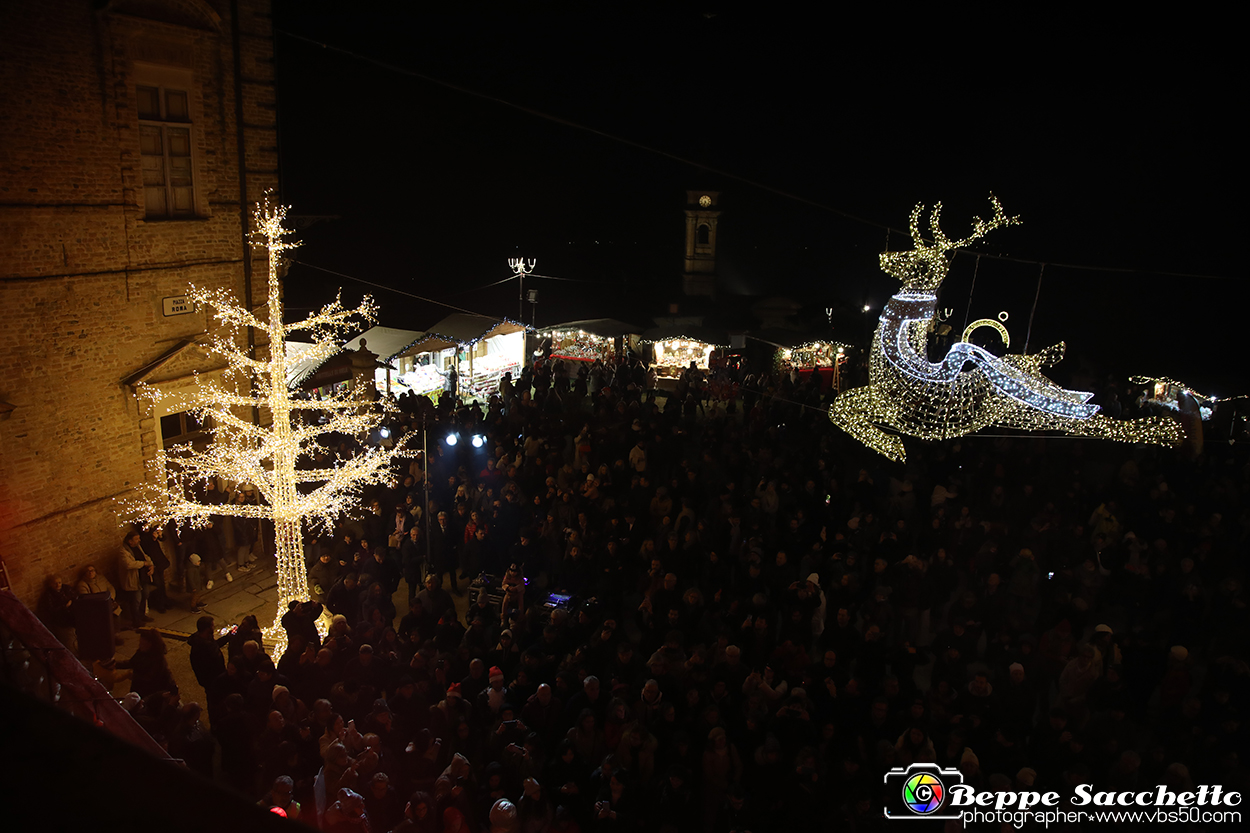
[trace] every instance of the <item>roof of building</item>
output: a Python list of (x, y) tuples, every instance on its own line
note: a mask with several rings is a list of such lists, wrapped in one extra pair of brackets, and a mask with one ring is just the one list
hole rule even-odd
[(614, 338), (632, 334), (636, 335), (644, 332), (645, 328), (641, 326), (624, 322), (611, 318), (597, 318), (565, 322), (543, 327), (542, 331), (575, 330), (581, 330), (603, 338)]
[(406, 347), (425, 334), (419, 331), (379, 326), (375, 326), (345, 344), (343, 350), (358, 350), (363, 340), (368, 350), (378, 355), (381, 361), (388, 362)]
[(485, 338), (525, 331), (527, 325), (508, 319), (502, 319), (470, 314), (456, 313), (441, 320), (429, 328), (426, 332), (403, 347), (389, 358), (407, 356), (470, 345)]

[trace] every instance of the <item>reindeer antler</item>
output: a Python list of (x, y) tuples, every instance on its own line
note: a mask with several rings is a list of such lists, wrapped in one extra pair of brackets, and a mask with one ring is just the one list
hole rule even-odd
[(961, 240), (951, 241), (943, 234), (938, 225), (941, 206), (940, 202), (936, 204), (932, 213), (930, 225), (935, 241), (935, 247), (941, 251), (947, 251), (965, 246), (972, 242), (985, 236), (989, 231), (1003, 226), (1020, 224), (1020, 217), (1012, 217), (1005, 214), (1000, 200), (991, 193), (990, 200), (994, 208), (994, 214), (989, 221), (982, 220), (979, 216), (974, 217), (972, 233), (968, 237)]
[(931, 291), (940, 285), (946, 274), (946, 252), (962, 247), (984, 236), (990, 231), (1001, 226), (1019, 224), (1019, 218), (1006, 215), (999, 200), (991, 193), (990, 198), (995, 214), (987, 221), (978, 217), (974, 218), (972, 233), (966, 238), (953, 241), (946, 237), (940, 227), (941, 202), (935, 203), (930, 216), (929, 224), (933, 245), (927, 245), (921, 231), (921, 220), (924, 209), (924, 204), (917, 204), (911, 212), (909, 226), (914, 246), (912, 252), (891, 252), (881, 255), (880, 260), (883, 270), (901, 280), (906, 291)]
[[(909, 220), (909, 227), (915, 249), (918, 251), (927, 248), (922, 234), (920, 228), (920, 221), (924, 206), (922, 203), (918, 203), (912, 210)], [(940, 202), (935, 205), (935, 212), (940, 212)]]

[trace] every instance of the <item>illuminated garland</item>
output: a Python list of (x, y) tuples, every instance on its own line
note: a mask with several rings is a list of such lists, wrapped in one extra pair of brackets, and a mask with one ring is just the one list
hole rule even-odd
[[(954, 344), (940, 363), (930, 363), (926, 357), (927, 330), (936, 313), (936, 291), (947, 274), (947, 252), (976, 240), (995, 228), (1019, 223), (1018, 218), (1005, 216), (998, 200), (991, 195), (995, 214), (988, 222), (975, 217), (972, 234), (964, 240), (950, 241), (939, 228), (941, 204), (935, 205), (929, 222), (934, 245), (926, 245), (920, 233), (921, 204), (915, 207), (909, 221), (915, 248), (911, 251), (881, 254), (881, 268), (903, 284), (882, 311), (871, 347), (868, 385), (841, 393), (830, 407), (830, 419), (849, 434), (890, 459), (904, 461), (907, 455), (901, 439), (882, 430), (881, 425), (930, 442), (963, 436), (993, 425), (1030, 431), (1050, 430), (1128, 442), (1179, 444), (1182, 430), (1174, 420), (1159, 418), (1117, 421), (1098, 414), (1090, 393), (1061, 389), (1039, 371), (1063, 358), (1063, 342), (1032, 355), (1008, 355), (1000, 358), (965, 340)], [(1000, 323), (996, 329), (1010, 342)], [(998, 324), (987, 319), (977, 324)]]
[[(143, 385), (140, 393), (153, 402), (172, 401), (174, 411), (191, 411), (210, 426), (211, 440), (205, 449), (160, 450), (150, 464), (147, 482), (119, 504), (127, 520), (151, 526), (172, 520), (203, 528), (214, 515), (273, 520), (275, 528), (279, 596), (277, 614), (265, 637), (279, 653), (285, 648), (285, 633), (279, 622), (290, 602), (309, 598), (301, 536), (305, 525), (329, 531), (344, 511), (354, 508), (365, 485), (388, 482), (393, 458), (409, 453), (403, 441), (390, 448), (369, 447), (357, 456), (323, 468), (296, 468), (313, 459), (321, 437), (331, 434), (362, 436), (376, 428), (390, 412), (390, 403), (354, 399), (340, 393), (319, 401), (293, 399), (286, 383), (289, 360), (286, 339), (293, 332), (308, 332), (315, 345), (306, 355), (323, 360), (336, 352), (354, 317), (374, 322), (378, 308), (369, 296), (355, 310), (345, 310), (338, 299), (296, 324), (284, 325), (278, 271), (281, 253), (299, 245), (285, 239), (291, 232), (283, 226), (287, 208), (271, 204), (268, 194), (252, 213), (257, 230), (251, 234), (252, 245), (268, 251), (268, 321), (257, 318), (227, 291), (192, 288), (189, 294), (223, 326), (211, 336), (210, 350), (228, 363), (221, 380), (195, 376), (190, 393), (173, 393)], [(194, 498), (205, 481), (219, 478), (230, 484), (256, 486), (264, 501), (260, 504), (204, 504)], [(248, 326), (267, 334), (269, 359), (252, 359), (239, 345)], [(255, 424), (249, 419), (255, 408), (272, 421), (267, 425)]]
[[(497, 323), (483, 334), (468, 340), (432, 331), (427, 331), (415, 340), (388, 357), (388, 361), (417, 348), (428, 342), (442, 341), (455, 345), (457, 350), (463, 350), (495, 335), (495, 330), (502, 325), (511, 324), (520, 327), (526, 332), (532, 332), (533, 328), (519, 321), (504, 317), (495, 319)], [(415, 349), (415, 354), (440, 351), (453, 348), (446, 347), (435, 350), (427, 350)]]

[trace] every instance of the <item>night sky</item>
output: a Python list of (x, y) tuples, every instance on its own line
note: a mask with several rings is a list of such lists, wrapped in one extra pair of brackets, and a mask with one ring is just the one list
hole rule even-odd
[[(878, 311), (895, 285), (876, 268), (876, 257), (916, 203), (943, 200), (945, 232), (960, 237), (993, 191), (1024, 225), (995, 232), (976, 250), (1046, 263), (1029, 351), (1066, 339), (1069, 358), (1053, 372), (1057, 380), (1081, 365), (1106, 373), (1168, 374), (1220, 395), (1250, 392), (1240, 316), (1250, 297), (1241, 243), (1244, 138), (1232, 126), (1246, 96), (1232, 41), (1212, 21), (1063, 19), (910, 18), (897, 6), (875, 20), (862, 13), (707, 12), (545, 5), (543, 13), (473, 14), (312, 0), (278, 1), (276, 12), (283, 197), (297, 215), (334, 215), (305, 229), (300, 261), (487, 314), (517, 316), (516, 283), (478, 289), (508, 277), (507, 257), (537, 257), (538, 273), (577, 280), (539, 282), (538, 323), (611, 315), (644, 324), (679, 294), (686, 188), (722, 191), (718, 271), (729, 292), (792, 297), (813, 321), (837, 307), (840, 338), (860, 341), (868, 328), (857, 311), (866, 302)], [(381, 301), (383, 324), (424, 330), (450, 310), (295, 265), (287, 282), (291, 310), (324, 303), (340, 285), (348, 302), (369, 290)], [(1037, 284), (1039, 265), (981, 258), (970, 314), (973, 319), (1007, 311), (1015, 344), (1022, 344)], [(696, 167), (372, 63), (366, 57), (694, 161)], [(960, 254), (953, 263), (940, 303), (963, 325), (976, 258)], [(1062, 262), (1130, 271), (1075, 271)], [(323, 49), (299, 38), (323, 42), (363, 57)], [(896, 251), (908, 242), (896, 232), (888, 242)]]

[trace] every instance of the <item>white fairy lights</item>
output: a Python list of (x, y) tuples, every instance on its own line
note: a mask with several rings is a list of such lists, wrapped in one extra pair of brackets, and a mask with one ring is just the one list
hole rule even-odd
[(849, 434), (890, 459), (905, 461), (905, 447), (899, 437), (882, 431), (882, 426), (932, 442), (967, 435), (986, 427), (998, 426), (1029, 431), (1050, 430), (1129, 442), (1179, 444), (1182, 428), (1173, 420), (1154, 417), (1121, 421), (1099, 415), (1097, 406), (1089, 403), (1090, 393), (1062, 389), (1041, 374), (1041, 368), (1055, 363), (1064, 356), (1062, 342), (1033, 355), (1008, 355), (1000, 358), (967, 341), (971, 331), (984, 325), (995, 328), (1007, 346), (1011, 341), (1004, 325), (990, 318), (974, 322), (940, 362), (929, 363), (926, 353), (928, 329), (938, 309), (936, 291), (948, 272), (947, 252), (974, 241), (995, 228), (1019, 223), (1019, 219), (1005, 215), (999, 201), (991, 195), (994, 215), (987, 221), (975, 217), (972, 234), (964, 240), (950, 241), (939, 228), (941, 204), (935, 205), (929, 222), (934, 245), (926, 245), (919, 231), (923, 205), (914, 208), (909, 222), (914, 244), (913, 251), (884, 253), (880, 258), (882, 270), (902, 281), (901, 290), (893, 296), (882, 311), (870, 352), (869, 385), (841, 393), (830, 406), (830, 419)]
[[(338, 394), (318, 401), (293, 398), (287, 386), (288, 354), (286, 340), (291, 333), (307, 332), (315, 346), (302, 356), (323, 360), (336, 352), (353, 319), (376, 320), (377, 306), (367, 296), (357, 309), (345, 310), (338, 299), (296, 324), (283, 325), (279, 264), (283, 252), (296, 247), (284, 225), (287, 207), (274, 205), (267, 196), (252, 213), (256, 228), (251, 237), (252, 246), (268, 251), (268, 321), (261, 320), (224, 290), (191, 289), (190, 296), (221, 324), (207, 348), (228, 363), (219, 380), (196, 376), (190, 393), (172, 393), (144, 385), (141, 393), (151, 400), (171, 402), (173, 411), (191, 411), (210, 426), (210, 441), (205, 449), (159, 450), (150, 465), (148, 481), (120, 504), (127, 519), (151, 526), (171, 520), (202, 528), (213, 515), (273, 520), (275, 528), (279, 596), (277, 616), (265, 636), (280, 654), (286, 643), (280, 620), (290, 602), (309, 598), (301, 538), (304, 525), (330, 529), (343, 512), (356, 506), (362, 486), (389, 481), (391, 460), (409, 453), (402, 439), (390, 448), (368, 447), (355, 457), (337, 460), (319, 438), (332, 434), (362, 437), (378, 426), (389, 412), (389, 404)], [(257, 504), (202, 504), (195, 497), (200, 486), (209, 479), (256, 486), (263, 500)], [(248, 326), (268, 336), (268, 358), (254, 359), (239, 347)], [(251, 422), (252, 409), (258, 409), (262, 425)], [(320, 464), (314, 458), (319, 449), (328, 452)]]

